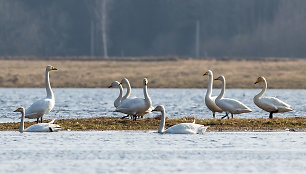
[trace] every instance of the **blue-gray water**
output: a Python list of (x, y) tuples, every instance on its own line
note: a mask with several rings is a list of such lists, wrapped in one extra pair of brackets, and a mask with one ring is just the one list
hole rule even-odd
[[(95, 89), (65, 88), (55, 88), (54, 90), (56, 101), (56, 103), (53, 111), (44, 117), (51, 119), (96, 117), (103, 116), (123, 116), (123, 114), (111, 112), (114, 110), (113, 102), (119, 94), (119, 89), (111, 89), (99, 88)], [(165, 105), (167, 114), (167, 116), (173, 118), (187, 116), (194, 116), (197, 118), (211, 118), (212, 116), (211, 112), (206, 107), (204, 101), (204, 96), (206, 92), (206, 89), (149, 89), (149, 96), (150, 94), (154, 106), (161, 104)], [(12, 111), (21, 106), (28, 107), (35, 101), (46, 96), (45, 88), (0, 88), (0, 122), (18, 122), (20, 119), (20, 114), (12, 112)], [(271, 89), (266, 92), (266, 96), (275, 96), (291, 105), (294, 111), (280, 114), (273, 114), (278, 117), (306, 116), (306, 105), (305, 101), (306, 95), (306, 90), (293, 90), (289, 89), (283, 90), (277, 90)], [(268, 113), (258, 108), (253, 102), (253, 96), (260, 92), (260, 89), (227, 89), (225, 96), (226, 97), (237, 99), (249, 106), (254, 111), (251, 113), (242, 114), (234, 116), (241, 118), (264, 118), (268, 117)], [(142, 89), (134, 89), (131, 96), (143, 97), (143, 93)], [(214, 90), (214, 95), (218, 95), (220, 90)], [(217, 117), (221, 117), (223, 114), (217, 113)], [(153, 116), (157, 114), (149, 114), (146, 116)]]
[(33, 174), (38, 174), (59, 173), (63, 174), (70, 173), (80, 174), (99, 173), (159, 173), (225, 173), (230, 174), (251, 173), (266, 174), (264, 173), (283, 174), (305, 173), (306, 169), (306, 132), (207, 132), (202, 135), (161, 135), (153, 132), (135, 131), (98, 131), (70, 132), (66, 131), (54, 133), (23, 133), (7, 131), (2, 131), (0, 141), (0, 173)]

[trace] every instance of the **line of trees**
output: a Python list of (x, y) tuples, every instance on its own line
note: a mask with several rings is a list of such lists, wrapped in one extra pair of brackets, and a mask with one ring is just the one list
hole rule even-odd
[[(64, 0), (43, 1), (39, 0), (0, 0), (0, 56), (127, 56), (188, 56), (195, 57), (198, 53), (200, 57), (276, 57), (306, 57), (306, 1), (301, 0), (187, 0)], [(195, 53), (198, 46), (199, 52)]]

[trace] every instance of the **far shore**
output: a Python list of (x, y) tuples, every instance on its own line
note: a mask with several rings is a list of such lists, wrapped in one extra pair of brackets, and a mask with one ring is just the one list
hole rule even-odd
[[(261, 131), (267, 132), (284, 131), (289, 131), (306, 132), (306, 117), (305, 116), (301, 117), (294, 117), (282, 118), (266, 119), (262, 118), (254, 119), (242, 119), (238, 118), (230, 119), (196, 119), (196, 124), (202, 124), (210, 127), (206, 130), (209, 132), (222, 132)], [(160, 122), (160, 117), (151, 118), (137, 119), (137, 121), (133, 121), (130, 119), (124, 119), (117, 117), (93, 117), (95, 118), (72, 119), (59, 119), (54, 122), (62, 127), (62, 130), (81, 131), (95, 131), (118, 130), (157, 130), (159, 126)], [(193, 122), (194, 118), (190, 117), (182, 117), (184, 118), (170, 119), (166, 118), (166, 128), (180, 123), (187, 122)], [(19, 123), (0, 123), (0, 131), (18, 131), (19, 127)], [(31, 125), (37, 122), (25, 122), (25, 128)], [(44, 120), (47, 122), (51, 120)]]
[[(227, 88), (261, 88), (261, 85), (253, 85), (259, 75), (266, 77), (268, 84), (268, 88), (287, 89), (306, 89), (306, 59), (281, 59), (273, 58), (256, 60), (232, 59), (217, 60), (215, 59), (162, 59), (164, 58), (154, 59), (150, 57), (146, 59), (136, 59), (132, 61), (115, 61), (111, 59), (105, 60), (94, 60), (88, 61), (87, 59), (81, 60), (63, 60), (59, 59), (41, 60), (36, 59), (32, 60), (15, 60), (0, 59), (0, 87), (5, 88), (45, 88), (45, 69), (46, 65), (54, 65), (58, 70), (50, 73), (51, 84), (53, 88), (106, 88), (112, 82), (116, 80), (119, 81), (124, 77), (128, 78), (133, 89), (142, 87), (142, 78), (147, 77), (149, 81), (148, 88), (207, 88), (208, 77), (202, 75), (208, 70), (213, 70), (215, 77), (222, 75), (226, 76)], [(221, 88), (221, 83), (216, 81), (213, 88)]]

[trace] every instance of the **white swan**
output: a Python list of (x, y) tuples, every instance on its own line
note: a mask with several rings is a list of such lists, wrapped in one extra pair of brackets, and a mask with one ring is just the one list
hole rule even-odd
[(24, 132), (55, 132), (60, 130), (62, 128), (59, 125), (55, 124), (54, 123), (55, 120), (50, 121), (52, 122), (46, 123), (41, 123), (32, 125), (26, 129), (24, 131), (24, 127), (25, 109), (22, 107), (21, 107), (14, 111), (15, 112), (20, 112), (22, 113), (20, 125), (19, 130), (19, 132), (23, 133)]
[(114, 105), (116, 109), (121, 103), (123, 94), (123, 90), (122, 85), (117, 81), (115, 81), (111, 83), (109, 87), (108, 85), (108, 88), (117, 87), (118, 87), (120, 92), (119, 91), (119, 95), (118, 98), (114, 101)]
[(181, 123), (173, 126), (165, 130), (165, 109), (163, 105), (159, 105), (152, 111), (160, 111), (162, 115), (161, 116), (161, 120), (160, 125), (158, 131), (158, 133), (177, 134), (202, 134), (207, 131), (205, 130), (209, 127), (199, 124), (195, 124), (195, 120), (193, 123)]
[(293, 111), (293, 110), (290, 105), (289, 105), (282, 101), (274, 97), (262, 97), (264, 94), (267, 88), (267, 83), (265, 78), (263, 77), (258, 77), (258, 78), (255, 83), (255, 84), (259, 83), (263, 83), (263, 88), (261, 92), (255, 96), (253, 100), (254, 102), (257, 106), (265, 111), (269, 112), (269, 118), (272, 119), (273, 117), (273, 113), (281, 113), (286, 112)]
[(213, 80), (213, 72), (210, 70), (208, 70), (203, 76), (207, 75), (209, 76), (209, 80), (206, 94), (205, 99), (205, 103), (208, 108), (213, 112), (213, 118), (215, 118), (215, 112), (219, 112), (221, 113), (223, 112), (221, 108), (220, 108), (216, 105), (215, 100), (218, 97), (216, 96), (212, 96)]
[(43, 115), (48, 114), (53, 108), (55, 104), (55, 98), (53, 92), (51, 88), (49, 77), (49, 71), (56, 70), (58, 70), (54, 67), (49, 65), (46, 67), (45, 78), (45, 83), (46, 87), (47, 97), (37, 101), (34, 103), (26, 110), (25, 115), (26, 118), (34, 119), (37, 118), (37, 124), (39, 120), (40, 117), (42, 123), (42, 119)]
[(226, 115), (227, 117), (230, 112), (233, 119), (233, 114), (238, 114), (251, 112), (253, 111), (241, 102), (237, 100), (228, 98), (223, 98), (225, 92), (225, 88), (226, 84), (225, 77), (223, 76), (220, 76), (214, 80), (221, 80), (222, 82), (222, 89), (219, 95), (216, 99), (215, 101), (216, 101), (217, 106), (221, 108), (225, 113), (226, 111)]
[[(132, 91), (131, 86), (128, 79), (127, 78), (123, 78), (121, 81), (122, 86), (125, 85), (127, 89), (127, 90), (126, 94), (122, 97), (122, 101), (124, 100), (128, 100), (136, 98), (137, 97), (130, 97), (131, 91)], [(154, 108), (152, 105), (146, 112), (142, 115), (137, 115), (142, 118), (144, 117), (142, 116), (144, 115), (151, 112)], [(121, 117), (124, 118), (131, 116), (129, 115), (125, 116)]]
[(123, 100), (119, 106), (117, 107), (115, 111), (118, 112), (124, 113), (129, 115), (133, 115), (133, 120), (136, 120), (136, 117), (145, 115), (152, 106), (152, 102), (148, 94), (147, 89), (148, 80), (145, 77), (143, 81), (143, 86), (144, 98), (137, 98), (127, 99)]

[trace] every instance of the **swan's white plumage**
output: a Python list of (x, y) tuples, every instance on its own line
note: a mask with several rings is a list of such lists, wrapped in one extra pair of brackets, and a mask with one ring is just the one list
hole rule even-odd
[(213, 72), (210, 70), (208, 70), (203, 76), (207, 75), (209, 76), (209, 80), (207, 90), (205, 97), (205, 103), (208, 108), (213, 112), (213, 117), (215, 117), (215, 112), (221, 112), (219, 113), (223, 112), (221, 108), (216, 105), (215, 101), (217, 97), (218, 96), (212, 96), (213, 80)]
[(173, 126), (165, 130), (165, 109), (163, 105), (159, 105), (152, 111), (160, 111), (162, 115), (161, 114), (161, 119), (160, 126), (158, 130), (158, 133), (164, 134), (162, 133), (173, 134), (201, 134), (205, 133), (208, 126), (206, 126), (199, 124), (195, 124), (195, 119), (193, 123), (181, 123)]
[(54, 124), (55, 119), (48, 123), (40, 123), (32, 125), (26, 129), (24, 129), (24, 123), (25, 113), (25, 109), (22, 107), (21, 107), (14, 111), (15, 112), (21, 112), (22, 115), (21, 118), (19, 130), (21, 133), (24, 132), (56, 132), (60, 130), (61, 128), (58, 124)]
[(288, 112), (293, 110), (290, 105), (282, 101), (277, 98), (273, 97), (262, 97), (264, 94), (267, 88), (267, 83), (265, 78), (263, 77), (258, 77), (257, 81), (254, 83), (263, 83), (263, 88), (261, 92), (255, 96), (253, 100), (256, 105), (263, 110), (271, 113), (272, 112), (279, 113)]
[(25, 115), (26, 113), (26, 118), (39, 118), (46, 114), (47, 114), (53, 109), (55, 104), (55, 100), (53, 99), (48, 98), (44, 98), (44, 99), (39, 100), (34, 103), (27, 109)]
[(26, 110), (25, 117), (30, 119), (39, 118), (46, 114), (47, 114), (54, 108), (55, 102), (55, 98), (53, 92), (51, 88), (49, 77), (49, 71), (56, 70), (58, 70), (54, 67), (49, 65), (46, 68), (45, 77), (45, 81), (47, 96), (44, 98), (35, 102)]
[(59, 125), (51, 123), (40, 123), (32, 125), (31, 126), (24, 130), (24, 132), (56, 132), (60, 130), (61, 129)]
[(142, 116), (145, 115), (152, 106), (152, 102), (148, 94), (147, 89), (147, 85), (148, 81), (146, 78), (143, 80), (143, 84), (144, 98), (128, 98), (122, 101), (120, 105), (117, 107), (115, 111), (118, 112), (124, 113), (130, 115), (138, 116)]
[(228, 98), (223, 98), (225, 92), (225, 88), (226, 84), (225, 77), (223, 76), (219, 76), (216, 80), (221, 80), (222, 82), (222, 89), (219, 95), (216, 99), (216, 103), (218, 107), (219, 107), (225, 112), (233, 114), (238, 114), (252, 112), (252, 110), (241, 102), (237, 100)]
[(175, 125), (169, 128), (162, 133), (177, 134), (202, 134), (206, 132), (206, 129), (209, 127), (200, 124), (190, 123), (182, 123)]

